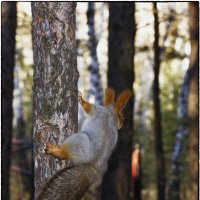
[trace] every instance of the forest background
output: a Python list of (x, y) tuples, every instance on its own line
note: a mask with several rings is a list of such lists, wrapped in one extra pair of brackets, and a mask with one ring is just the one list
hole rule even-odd
[[(77, 66), (80, 75), (78, 84), (78, 88), (89, 101), (99, 103), (102, 98), (102, 91), (114, 80), (122, 81), (131, 78), (133, 83), (132, 88), (134, 92), (132, 115), (133, 128), (131, 134), (131, 158), (130, 166), (132, 173), (129, 181), (131, 186), (129, 198), (138, 200), (159, 199), (159, 190), (163, 189), (158, 185), (159, 180), (164, 180), (165, 184), (164, 193), (165, 198), (171, 200), (175, 199), (187, 200), (197, 199), (198, 173), (198, 85), (199, 15), (199, 6), (197, 2), (189, 3), (185, 2), (149, 3), (140, 2), (132, 3), (78, 2), (76, 9)], [(6, 157), (2, 157), (2, 161), (11, 159), (9, 174), (9, 192), (11, 200), (24, 199), (33, 199), (33, 193), (32, 127), (32, 113), (33, 95), (32, 91), (33, 81), (33, 55), (31, 2), (17, 2), (2, 4), (2, 105), (2, 129), (5, 130), (4, 125), (9, 116), (4, 117), (4, 109), (9, 102), (5, 91), (10, 89), (8, 81), (14, 82), (12, 105), (13, 112), (11, 141), (12, 146)], [(113, 69), (111, 69), (111, 56), (123, 65), (127, 66), (126, 61), (131, 59), (133, 73), (124, 77), (116, 73), (109, 76)], [(4, 21), (4, 15), (10, 6), (12, 13), (11, 18), (16, 20), (16, 35), (9, 39), (10, 43), (4, 43), (4, 36), (8, 34)], [(130, 57), (121, 43), (129, 33), (132, 40), (133, 55)], [(12, 64), (14, 74), (13, 79), (6, 79), (5, 71), (6, 59), (10, 61), (14, 59)], [(4, 49), (15, 46), (15, 53), (5, 53)], [(125, 11), (126, 6), (131, 7), (130, 15), (120, 14)], [(121, 33), (115, 41), (109, 35), (117, 33)], [(2, 149), (6, 141), (6, 134), (3, 130)], [(116, 26), (109, 25), (111, 18), (116, 22)], [(118, 56), (115, 46), (122, 50)], [(117, 193), (123, 193), (116, 185)], [(156, 163), (162, 162), (160, 170)], [(128, 30), (129, 25), (124, 22), (132, 24)], [(156, 74), (156, 65), (158, 69)]]

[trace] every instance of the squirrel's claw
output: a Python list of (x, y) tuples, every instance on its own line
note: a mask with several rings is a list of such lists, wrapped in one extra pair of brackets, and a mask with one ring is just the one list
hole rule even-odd
[(56, 146), (52, 144), (48, 143), (48, 145), (47, 143), (44, 149), (45, 153), (48, 154), (52, 154)]
[(81, 103), (83, 101), (82, 96), (82, 94), (79, 90), (78, 93), (78, 101)]

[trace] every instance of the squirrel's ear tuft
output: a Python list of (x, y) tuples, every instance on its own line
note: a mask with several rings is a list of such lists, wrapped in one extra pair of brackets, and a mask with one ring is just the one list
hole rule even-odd
[(115, 92), (112, 88), (108, 88), (105, 90), (104, 101), (103, 105), (106, 106), (106, 105), (113, 104), (115, 99)]
[(128, 90), (125, 90), (119, 94), (119, 95), (116, 102), (115, 103), (114, 108), (117, 115), (118, 125), (118, 129), (120, 129), (123, 125), (123, 116), (122, 112), (126, 105), (128, 101), (132, 95), (133, 94), (132, 91), (127, 89)]
[(128, 101), (132, 95), (133, 94), (131, 90), (127, 89), (127, 90), (122, 91), (119, 95), (115, 104), (115, 108), (116, 112), (120, 111), (120, 110), (122, 111), (125, 107)]

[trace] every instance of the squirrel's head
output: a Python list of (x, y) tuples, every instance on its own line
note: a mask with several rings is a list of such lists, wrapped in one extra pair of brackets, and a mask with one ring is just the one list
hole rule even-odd
[(123, 111), (128, 101), (132, 95), (132, 91), (128, 89), (125, 90), (121, 92), (115, 102), (115, 91), (112, 89), (111, 88), (107, 88), (105, 91), (104, 102), (104, 106), (106, 106), (110, 104), (113, 104), (114, 106), (114, 110), (117, 116), (117, 120), (118, 128), (119, 130), (123, 125)]
[[(116, 113), (117, 117), (117, 121), (118, 129), (120, 129), (123, 125), (123, 111), (128, 101), (132, 95), (132, 91), (128, 89), (125, 90), (121, 92), (115, 102), (115, 92), (113, 89), (109, 88), (108, 87), (105, 91), (103, 106), (113, 105), (114, 107), (114, 112)], [(78, 93), (79, 102), (83, 108), (86, 113), (90, 113), (90, 111), (92, 107), (93, 104), (90, 103), (84, 100), (83, 100), (81, 92)]]

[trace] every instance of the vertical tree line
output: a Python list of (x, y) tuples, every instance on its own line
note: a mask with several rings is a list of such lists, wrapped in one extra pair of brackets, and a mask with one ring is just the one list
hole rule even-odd
[(2, 110), (2, 155), (1, 160), (3, 164), (2, 167), (2, 179), (1, 177), (2, 185), (2, 199), (6, 200), (9, 199), (9, 175), (11, 156), (11, 150), (12, 128), (12, 123), (13, 113), (12, 109), (13, 91), (14, 86), (13, 81), (13, 76), (15, 61), (15, 44), (16, 22), (16, 2), (2, 2), (1, 6), (2, 10), (1, 32), (2, 34), (2, 72), (1, 70), (2, 76), (2, 102), (1, 106)]
[(181, 87), (180, 92), (178, 99), (177, 116), (177, 118), (180, 122), (177, 129), (176, 134), (175, 142), (172, 154), (171, 162), (171, 175), (168, 180), (169, 190), (168, 189), (168, 194), (169, 200), (179, 200), (180, 198), (180, 167), (181, 167), (180, 163), (180, 159), (183, 148), (184, 143), (183, 142), (187, 134), (188, 134), (187, 125), (187, 124), (183, 122), (186, 121), (187, 113), (187, 107), (188, 101), (187, 103), (188, 90), (188, 86), (189, 78), (188, 71), (186, 71), (186, 73), (184, 77), (183, 83)]
[[(114, 88), (117, 96), (123, 89), (132, 89), (134, 78), (133, 64), (134, 48), (133, 44), (134, 44), (134, 3), (109, 3), (109, 28), (108, 51), (108, 86)], [(102, 189), (102, 199), (107, 200), (113, 200), (130, 199), (131, 187), (131, 160), (133, 125), (132, 121), (133, 113), (133, 99), (129, 101), (129, 102), (124, 112), (124, 125), (120, 131), (119, 129), (119, 135), (117, 147), (115, 151), (114, 151), (110, 160), (108, 169), (103, 180)]]
[(190, 158), (189, 162), (190, 172), (189, 172), (191, 179), (191, 187), (192, 191), (191, 196), (190, 195), (191, 200), (196, 200), (198, 197), (198, 140), (198, 128), (199, 124), (198, 119), (199, 119), (198, 98), (198, 91), (199, 70), (198, 72), (199, 64), (199, 3), (197, 2), (190, 2), (189, 5), (189, 11), (190, 15), (189, 22), (190, 33), (191, 53), (190, 57), (189, 74), (189, 84), (188, 105), (188, 115), (190, 120), (189, 131), (189, 152)]
[(159, 38), (159, 19), (158, 14), (157, 3), (155, 2), (153, 3), (154, 23), (154, 72), (153, 91), (153, 95), (154, 115), (154, 123), (155, 143), (156, 164), (157, 176), (157, 199), (160, 200), (165, 200), (165, 163), (163, 146), (162, 137), (162, 128), (161, 121), (162, 123), (161, 111), (159, 93), (160, 95), (159, 81), (160, 63), (160, 59)]
[(95, 30), (95, 3), (93, 2), (88, 2), (87, 18), (88, 30), (88, 34), (89, 38), (88, 45), (90, 53), (90, 62), (89, 66), (90, 76), (90, 81), (89, 96), (94, 96), (96, 105), (97, 104), (102, 104), (103, 98), (102, 89), (100, 80), (99, 65), (97, 54), (97, 45), (98, 43)]
[[(19, 66), (16, 65), (15, 68), (14, 87), (14, 88), (17, 92), (15, 98), (17, 102), (14, 112), (16, 120), (16, 138), (19, 139), (24, 139), (24, 138), (26, 135), (25, 131), (25, 127), (26, 125), (24, 120), (23, 103), (22, 99), (23, 95), (22, 92), (22, 88), (20, 87), (19, 72)], [(27, 170), (32, 169), (32, 166), (30, 166), (29, 161), (27, 154), (27, 152), (24, 148), (20, 148), (17, 156), (17, 162), (19, 166), (22, 170)], [(22, 173), (21, 177), (23, 185), (22, 187), (24, 192), (25, 191), (28, 192), (30, 195), (30, 199), (33, 199), (34, 188), (33, 181), (34, 183), (34, 179), (33, 174), (26, 176), (23, 174)], [(31, 170), (30, 171), (31, 174)]]

